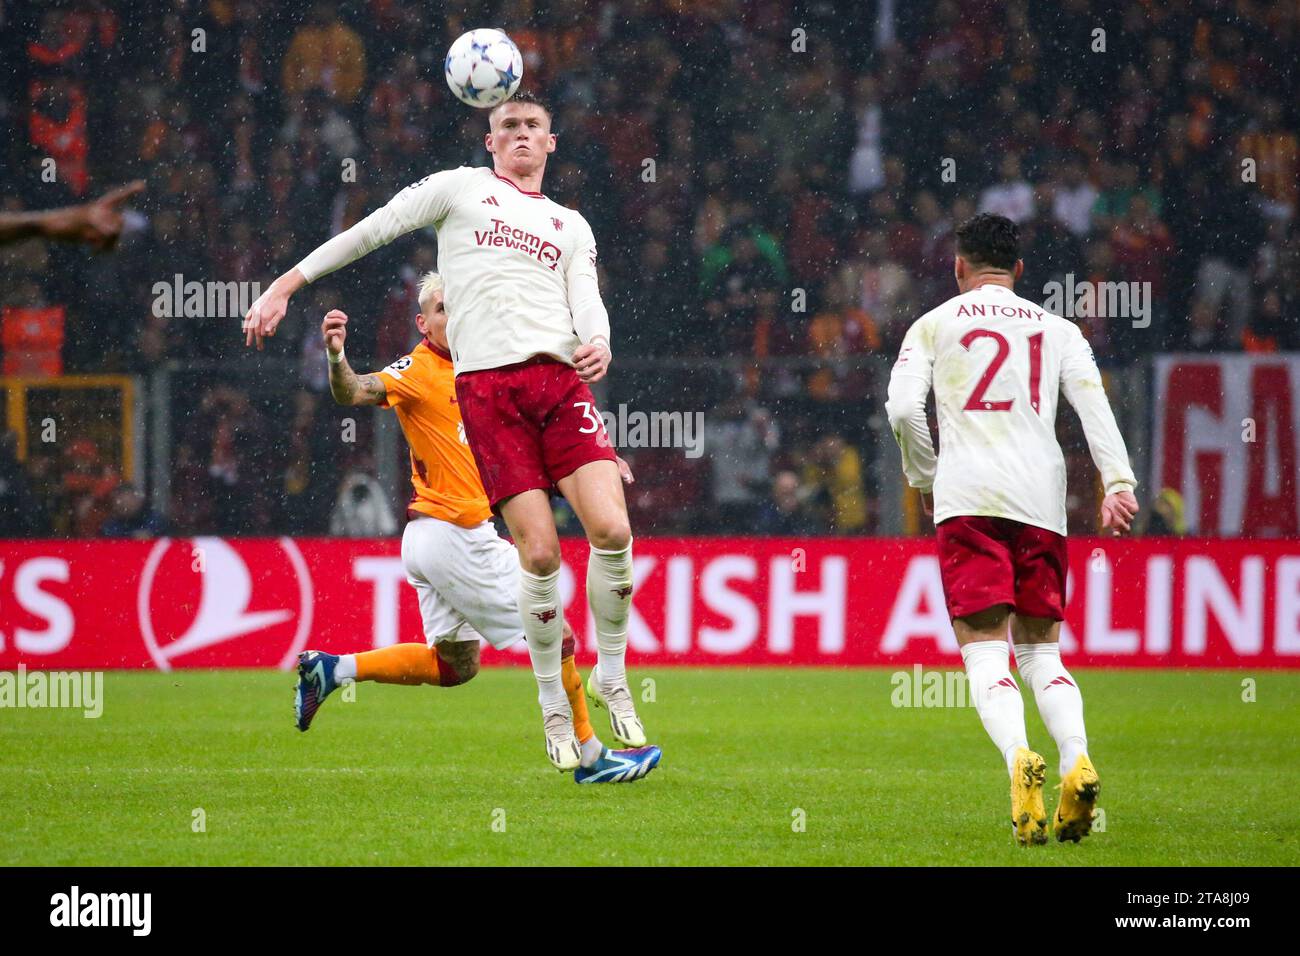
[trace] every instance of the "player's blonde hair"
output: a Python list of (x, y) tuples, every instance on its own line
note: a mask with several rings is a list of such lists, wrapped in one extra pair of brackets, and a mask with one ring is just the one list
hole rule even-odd
[(442, 277), (436, 272), (430, 271), (421, 278), (418, 293), (418, 301), (422, 311), (425, 311), (428, 303), (431, 299), (433, 294), (443, 290), (444, 284)]

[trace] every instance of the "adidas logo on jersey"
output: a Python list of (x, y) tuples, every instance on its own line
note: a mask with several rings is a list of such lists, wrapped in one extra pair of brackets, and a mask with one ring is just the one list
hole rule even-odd
[(482, 204), (486, 204), (495, 206), (499, 206), (499, 203), (495, 196), (490, 196), (482, 200)]

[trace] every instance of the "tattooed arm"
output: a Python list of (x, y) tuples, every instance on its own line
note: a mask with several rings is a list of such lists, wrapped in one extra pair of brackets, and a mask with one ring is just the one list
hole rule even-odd
[(329, 358), (329, 377), (331, 393), (336, 403), (349, 406), (364, 405), (378, 405), (386, 399), (386, 388), (381, 378), (375, 374), (358, 375), (349, 364), (343, 350), (346, 333), (347, 316), (339, 310), (331, 310), (325, 317), (322, 324), (322, 332)]

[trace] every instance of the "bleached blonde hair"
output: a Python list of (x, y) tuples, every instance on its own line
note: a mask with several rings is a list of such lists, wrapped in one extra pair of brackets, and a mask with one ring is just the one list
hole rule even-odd
[(426, 311), (427, 305), (434, 293), (442, 291), (445, 283), (439, 273), (430, 271), (421, 278), (418, 293), (418, 301), (422, 312)]

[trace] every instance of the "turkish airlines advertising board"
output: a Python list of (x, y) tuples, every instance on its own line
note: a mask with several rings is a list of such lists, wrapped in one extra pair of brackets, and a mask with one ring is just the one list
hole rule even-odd
[[(0, 669), (50, 669), (255, 667), (288, 668), (305, 647), (346, 653), (422, 638), (417, 602), (402, 570), (398, 540), (193, 538), (149, 541), (0, 541)], [(929, 539), (638, 538), (635, 545), (635, 592), (629, 630), (629, 660), (635, 665), (961, 665), (944, 605), (937, 556)], [(1070, 543), (1069, 601), (1062, 649), (1073, 665), (1300, 668), (1300, 540), (1111, 539), (1077, 538)], [(588, 652), (595, 651), (584, 593), (586, 542), (566, 540), (561, 585), (568, 619)], [(522, 643), (507, 651), (484, 650), (485, 663), (523, 663), (528, 659)]]

